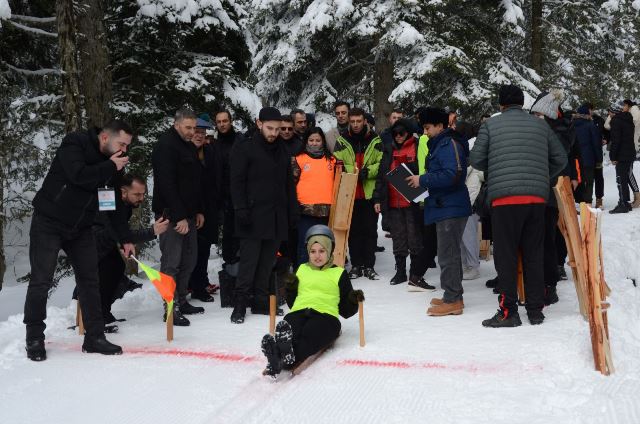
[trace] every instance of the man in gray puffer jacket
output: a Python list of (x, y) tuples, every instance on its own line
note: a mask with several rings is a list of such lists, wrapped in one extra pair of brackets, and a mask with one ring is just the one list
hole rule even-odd
[(549, 194), (550, 180), (564, 169), (567, 159), (564, 149), (551, 128), (543, 121), (522, 110), (525, 95), (518, 86), (509, 85), (500, 87), (499, 101), (502, 114), (486, 121), (481, 127), (470, 157), (470, 164), (476, 169), (487, 172), (487, 195), (492, 207), (491, 214), (496, 269), (498, 274), (500, 296), (499, 301), (500, 308), (494, 317), (481, 323), (486, 327), (513, 327), (522, 325), (517, 308), (517, 274), (518, 250), (522, 252), (527, 302), (526, 307), (530, 324), (541, 324), (545, 318), (541, 311), (544, 305), (543, 246), (544, 236), (544, 213)]

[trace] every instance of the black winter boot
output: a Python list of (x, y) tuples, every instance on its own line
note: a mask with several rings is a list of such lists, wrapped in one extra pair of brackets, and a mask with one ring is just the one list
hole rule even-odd
[(545, 290), (544, 302), (546, 306), (557, 303), (559, 300), (557, 293), (556, 286), (547, 286), (546, 285)]
[(608, 212), (611, 214), (626, 213), (631, 212), (632, 208), (630, 204), (626, 202), (619, 202), (617, 206), (613, 209)]
[(293, 348), (293, 333), (290, 325), (286, 320), (282, 320), (276, 325), (275, 332), (275, 340), (283, 367), (286, 369), (290, 368), (295, 362), (295, 356)]
[(507, 317), (505, 317), (503, 311), (499, 308), (497, 312), (492, 318), (483, 321), (482, 324), (485, 327), (497, 328), (508, 327), (517, 327), (522, 324), (521, 320), (517, 311), (509, 313)]
[(31, 360), (37, 362), (46, 360), (46, 353), (44, 340), (33, 340), (31, 341), (27, 341), (25, 349), (27, 353), (27, 357)]
[(82, 351), (86, 353), (99, 353), (105, 355), (118, 355), (122, 354), (122, 349), (120, 346), (110, 343), (103, 335), (95, 337), (85, 336), (84, 341), (82, 347)]
[[(173, 326), (190, 326), (190, 321), (185, 317), (181, 314), (180, 308), (174, 300), (173, 309)], [(165, 302), (164, 306), (164, 310), (163, 321), (166, 322), (167, 316), (167, 305)]]
[(197, 307), (190, 304), (186, 301), (180, 305), (180, 312), (184, 315), (202, 314), (206, 310), (202, 307)]
[(236, 299), (234, 308), (230, 318), (232, 323), (240, 324), (244, 323), (245, 318), (246, 314), (246, 305), (247, 303), (245, 298), (241, 297), (237, 297)]
[(396, 266), (396, 273), (390, 282), (391, 285), (395, 285), (403, 283), (407, 281), (406, 262), (406, 257), (402, 256), (395, 256)]
[(262, 352), (266, 357), (268, 362), (266, 367), (264, 371), (263, 370), (263, 375), (268, 375), (274, 378), (281, 372), (282, 368), (282, 363), (274, 337), (267, 333), (263, 338), (261, 342), (261, 348)]
[(530, 311), (527, 311), (527, 315), (530, 323), (532, 325), (538, 325), (542, 324), (545, 318), (545, 317), (541, 310), (534, 310)]

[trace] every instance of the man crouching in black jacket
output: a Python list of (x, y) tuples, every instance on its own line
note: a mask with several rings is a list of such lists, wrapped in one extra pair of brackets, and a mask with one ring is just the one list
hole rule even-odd
[(143, 203), (146, 190), (146, 180), (131, 174), (125, 174), (122, 178), (119, 190), (116, 194), (120, 196), (116, 205), (116, 210), (98, 213), (92, 228), (96, 241), (98, 256), (98, 270), (103, 319), (106, 325), (117, 321), (111, 312), (111, 307), (115, 300), (117, 288), (124, 277), (125, 265), (117, 243), (121, 243), (128, 251), (134, 251), (136, 244), (151, 241), (168, 229), (169, 221), (164, 218), (160, 218), (150, 227), (133, 230), (126, 224), (132, 216), (133, 208), (137, 208)]
[(106, 354), (122, 354), (122, 348), (107, 341), (104, 335), (104, 324), (101, 310), (97, 269), (98, 265), (95, 242), (91, 227), (98, 209), (108, 209), (115, 206), (115, 194), (112, 182), (128, 162), (128, 158), (123, 156), (132, 140), (132, 129), (123, 121), (112, 121), (102, 128), (70, 133), (63, 139), (41, 188), (33, 199), (34, 211), (30, 231), (30, 255), (31, 276), (25, 302), (26, 345), (27, 355), (32, 361), (42, 361), (46, 359), (44, 336), (48, 292), (51, 286), (60, 249), (64, 249), (73, 266), (86, 333), (82, 351)]

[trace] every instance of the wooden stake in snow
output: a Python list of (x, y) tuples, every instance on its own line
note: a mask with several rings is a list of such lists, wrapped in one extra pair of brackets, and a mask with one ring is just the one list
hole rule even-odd
[(83, 336), (85, 332), (83, 322), (82, 313), (80, 304), (80, 300), (78, 298), (77, 303), (77, 308), (76, 323), (78, 330), (78, 334)]
[(275, 329), (276, 313), (277, 305), (276, 300), (276, 296), (274, 295), (270, 295), (269, 298), (269, 334), (274, 335), (275, 335)]
[(175, 304), (173, 302), (170, 306), (169, 304), (167, 308), (166, 330), (166, 338), (168, 342), (172, 341), (174, 337), (173, 332), (173, 308)]
[(359, 301), (358, 303), (359, 323), (359, 343), (360, 347), (364, 347), (365, 345), (364, 321), (363, 308), (363, 301)]
[(517, 290), (519, 303), (522, 305), (525, 305), (526, 300), (524, 284), (523, 267), (523, 263), (522, 252), (520, 251), (518, 252), (517, 273)]

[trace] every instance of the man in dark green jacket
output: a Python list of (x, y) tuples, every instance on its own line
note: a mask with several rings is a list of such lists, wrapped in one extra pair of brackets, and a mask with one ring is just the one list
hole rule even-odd
[(487, 327), (513, 327), (521, 325), (517, 309), (517, 273), (518, 251), (522, 252), (527, 298), (527, 314), (531, 324), (541, 324), (545, 318), (542, 312), (544, 304), (543, 248), (544, 234), (544, 212), (549, 193), (550, 179), (560, 174), (566, 165), (567, 157), (564, 149), (551, 128), (542, 120), (523, 111), (524, 95), (519, 86), (507, 85), (500, 88), (499, 101), (502, 114), (486, 121), (481, 127), (470, 157), (470, 164), (479, 171), (487, 171), (488, 197), (492, 207), (491, 213), (496, 269), (498, 273), (500, 295), (499, 300), (500, 308), (495, 316), (481, 323)]

